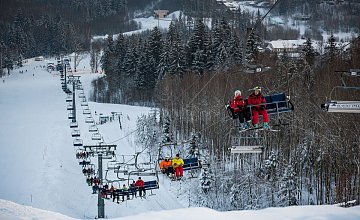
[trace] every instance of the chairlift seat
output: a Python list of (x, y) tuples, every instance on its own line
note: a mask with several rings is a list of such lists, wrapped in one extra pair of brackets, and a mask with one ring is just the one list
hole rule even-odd
[(94, 119), (91, 117), (87, 117), (85, 120), (86, 123), (94, 123)]
[(92, 140), (101, 140), (102, 138), (100, 133), (93, 133), (92, 136)]
[(201, 165), (198, 159), (199, 158), (194, 157), (196, 158), (189, 158), (183, 159), (184, 162), (183, 169), (186, 170), (198, 169), (201, 168)]
[(157, 180), (152, 180), (154, 181), (146, 181), (144, 182), (144, 186), (145, 190), (159, 189), (159, 184)]
[(89, 161), (82, 160), (84, 161), (79, 162), (79, 165), (86, 166), (86, 165), (90, 165), (91, 162)]
[(77, 138), (73, 140), (73, 146), (83, 146), (83, 142), (82, 139)]
[(89, 128), (89, 132), (98, 132), (98, 129), (96, 125), (90, 125)]
[(231, 149), (231, 154), (243, 154), (258, 153), (262, 153), (262, 147), (260, 146), (233, 146)]
[(83, 114), (91, 114), (91, 111), (88, 109), (84, 109), (83, 112)]
[(72, 104), (71, 104), (67, 106), (67, 110), (74, 110), (74, 109)]
[(278, 93), (280, 94), (268, 95), (270, 96), (265, 96), (266, 102), (266, 107), (268, 114), (274, 114), (281, 113), (290, 112), (294, 110), (294, 107), (290, 102), (287, 97), (285, 93)]
[(68, 119), (75, 119), (75, 114), (72, 112), (68, 114)]
[(81, 106), (88, 106), (88, 103), (85, 101), (81, 103)]
[(71, 134), (73, 138), (74, 137), (79, 137), (80, 135), (80, 130), (78, 129), (74, 129)]
[(338, 113), (360, 113), (360, 101), (336, 101), (334, 100), (327, 103), (321, 105), (322, 110), (329, 112)]
[(76, 121), (74, 122), (70, 122), (70, 128), (77, 128), (78, 127), (78, 123)]

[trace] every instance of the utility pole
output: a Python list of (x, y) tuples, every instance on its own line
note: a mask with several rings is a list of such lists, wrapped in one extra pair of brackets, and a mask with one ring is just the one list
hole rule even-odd
[[(100, 185), (102, 185), (103, 181), (102, 160), (105, 159), (110, 159), (115, 156), (116, 145), (103, 145), (98, 145), (84, 146), (85, 151), (89, 152), (89, 155), (97, 155), (98, 157), (98, 176), (100, 180)], [(101, 188), (98, 193), (98, 205), (97, 203), (98, 209), (98, 214), (97, 218), (105, 218), (105, 207), (104, 200), (101, 195)]]

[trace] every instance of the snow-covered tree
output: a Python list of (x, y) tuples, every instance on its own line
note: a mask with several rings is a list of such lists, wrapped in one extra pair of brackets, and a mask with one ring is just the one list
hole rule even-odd
[(298, 189), (297, 182), (296, 174), (292, 165), (288, 165), (281, 177), (280, 189), (279, 194), (280, 204), (286, 206), (298, 205), (297, 197), (298, 193)]

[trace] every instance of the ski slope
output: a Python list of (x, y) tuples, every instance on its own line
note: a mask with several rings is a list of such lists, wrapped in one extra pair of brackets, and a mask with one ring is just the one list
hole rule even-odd
[[(73, 146), (72, 128), (69, 127), (66, 94), (62, 91), (59, 73), (55, 71), (50, 73), (40, 66), (46, 66), (46, 61), (36, 61), (30, 59), (22, 67), (11, 72), (10, 76), (4, 77), (0, 85), (0, 112), (0, 137), (2, 149), (0, 164), (1, 169), (0, 174), (3, 178), (0, 184), (0, 198), (21, 204), (56, 212), (75, 218), (94, 218), (97, 214), (97, 195), (91, 194), (92, 190), (86, 183), (79, 161), (75, 156), (77, 148)], [(133, 155), (142, 147), (135, 144), (136, 128), (136, 121), (138, 116), (149, 113), (150, 109), (144, 107), (88, 102), (92, 117), (98, 122), (100, 113), (104, 115), (109, 115), (113, 112), (121, 112), (120, 120), (123, 128), (119, 129), (119, 121), (117, 120), (97, 126), (105, 144), (111, 143), (117, 145), (116, 155)], [(176, 184), (160, 176), (160, 189), (155, 192), (156, 196), (149, 196), (145, 199), (136, 199), (119, 204), (109, 201), (105, 201), (105, 216), (110, 217), (121, 217), (149, 211), (172, 209), (186, 207), (177, 197)], [(84, 145), (95, 145), (99, 142), (91, 139), (91, 134), (88, 130), (89, 124), (84, 122), (86, 117), (82, 112), (81, 101), (76, 93), (77, 120)], [(84, 90), (84, 94), (88, 99), (91, 80), (101, 75), (90, 73), (89, 59), (85, 58), (79, 66), (78, 71)], [(92, 162), (97, 166), (97, 159), (92, 157)], [(146, 154), (140, 157), (146, 161)], [(104, 161), (104, 169), (106, 169), (106, 161)]]

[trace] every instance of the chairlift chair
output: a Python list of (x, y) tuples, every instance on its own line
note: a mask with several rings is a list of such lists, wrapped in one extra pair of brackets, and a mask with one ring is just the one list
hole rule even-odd
[(86, 115), (91, 114), (91, 111), (88, 109), (83, 109), (83, 114)]
[(360, 113), (360, 101), (337, 101), (333, 100), (321, 105), (321, 109), (324, 111), (334, 113)]
[(98, 133), (93, 133), (92, 136), (92, 140), (102, 140), (102, 138), (101, 134), (97, 132)]
[(83, 142), (82, 139), (78, 138), (75, 138), (73, 141), (73, 146), (82, 147), (83, 146)]
[(98, 132), (98, 129), (96, 125), (90, 125), (89, 128), (89, 132)]
[(71, 134), (73, 138), (74, 137), (79, 137), (80, 135), (80, 130), (78, 129), (74, 129)]
[(252, 153), (257, 154), (262, 153), (263, 147), (263, 141), (264, 143), (263, 137), (258, 136), (257, 134), (252, 134), (254, 135), (240, 136), (234, 136), (232, 139), (232, 147), (228, 149), (230, 149), (230, 153), (233, 154), (250, 154)]
[(70, 104), (67, 106), (67, 110), (74, 110), (73, 106), (74, 105)]
[[(351, 69), (348, 71), (335, 71), (341, 73), (341, 77), (342, 85), (333, 87), (329, 95), (330, 99), (331, 100), (323, 104), (321, 104), (321, 109), (324, 111), (334, 113), (360, 113), (360, 100), (339, 100), (339, 96), (337, 101), (332, 99), (333, 92), (334, 94), (337, 90), (348, 91), (352, 90), (359, 91), (360, 89), (360, 85), (358, 86), (351, 86), (347, 85), (345, 81), (343, 76), (358, 77), (360, 76), (360, 69)], [(355, 97), (359, 97), (358, 93)]]
[(86, 101), (82, 101), (84, 102), (81, 102), (81, 106), (88, 106), (88, 103)]
[(70, 121), (70, 128), (77, 128), (78, 127), (78, 123), (76, 121), (72, 121), (71, 123)]
[(70, 112), (68, 115), (68, 119), (75, 119), (75, 113), (74, 112)]
[(86, 117), (85, 122), (88, 123), (94, 123), (94, 121), (93, 117)]
[(68, 95), (66, 98), (66, 102), (72, 102), (73, 100), (72, 99), (72, 95)]

